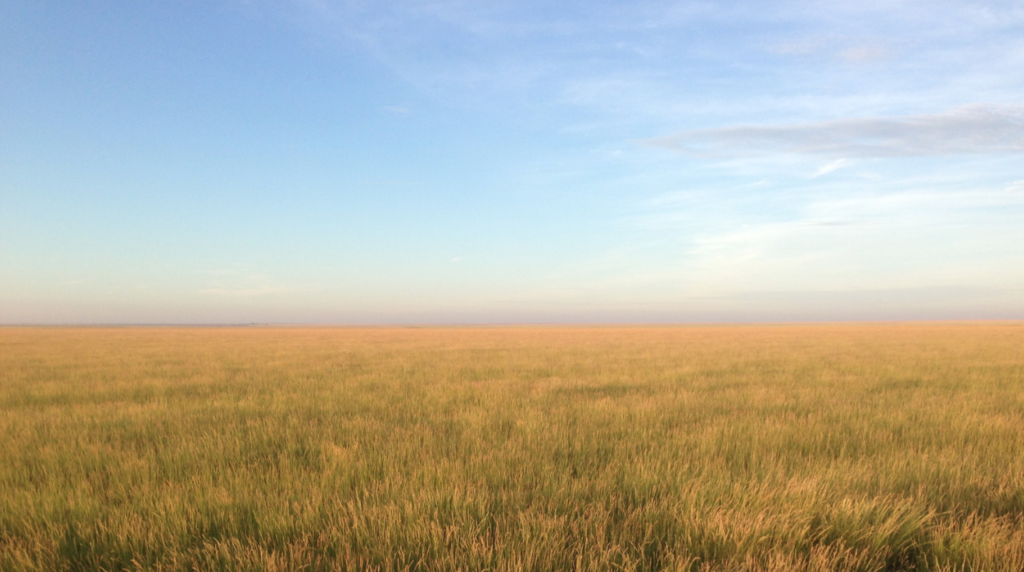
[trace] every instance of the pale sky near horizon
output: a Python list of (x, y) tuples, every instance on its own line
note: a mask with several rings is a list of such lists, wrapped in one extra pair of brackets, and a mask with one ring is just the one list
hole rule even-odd
[(68, 2), (16, 0), (0, 4), (0, 324), (179, 323), (340, 323), (694, 322), (1024, 318), (1024, 5), (1017, 1), (685, 1), (581, 2), (398, 0), (387, 2), (350, 1)]

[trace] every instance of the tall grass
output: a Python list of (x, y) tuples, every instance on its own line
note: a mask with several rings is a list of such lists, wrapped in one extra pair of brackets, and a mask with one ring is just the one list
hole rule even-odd
[(1009, 323), (647, 328), (342, 329), (0, 329), (0, 569), (7, 570), (973, 570), (1024, 571), (1024, 324)]

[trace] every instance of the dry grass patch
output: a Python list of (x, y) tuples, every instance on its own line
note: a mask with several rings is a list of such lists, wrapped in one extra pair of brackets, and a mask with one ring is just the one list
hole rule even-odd
[(1024, 564), (1024, 324), (1008, 323), (642, 328), (318, 329), (0, 328), (0, 570), (987, 570), (1020, 572)]

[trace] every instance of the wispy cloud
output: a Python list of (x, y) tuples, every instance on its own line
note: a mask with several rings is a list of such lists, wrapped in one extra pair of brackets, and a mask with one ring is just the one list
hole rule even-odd
[(997, 106), (973, 105), (953, 109), (939, 114), (908, 116), (892, 118), (863, 118), (800, 124), (768, 126), (738, 126), (684, 131), (668, 136), (642, 140), (644, 144), (696, 155), (723, 156), (738, 156), (756, 154), (801, 154), (824, 155), (843, 158), (854, 157), (874, 158), (1006, 153), (1024, 153), (1024, 106)]
[(580, 118), (563, 112), (568, 108), (596, 115), (586, 119), (586, 125), (609, 125), (611, 129), (638, 123), (714, 126), (730, 116), (746, 122), (781, 113), (794, 118), (811, 109), (851, 110), (840, 115), (869, 114), (891, 109), (912, 110), (922, 94), (930, 105), (956, 105), (976, 100), (1016, 103), (1021, 81), (1003, 70), (1019, 67), (1024, 41), (1017, 32), (1024, 15), (1014, 2), (968, 3), (950, 0), (886, 2), (825, 3), (802, 0), (760, 0), (603, 2), (598, 4), (452, 0), (398, 0), (374, 3), (365, 0), (292, 0), (309, 29), (355, 47), (430, 98), (469, 108), (501, 109), (503, 113), (537, 115), (553, 110), (543, 121), (575, 124)]
[[(923, 288), (936, 285), (995, 288), (1024, 288), (1024, 266), (1019, 265), (1024, 237), (1019, 221), (1024, 208), (1024, 188), (1019, 181), (1004, 185), (951, 192), (915, 190), (894, 193), (846, 194), (838, 197), (823, 195), (799, 207), (786, 219), (719, 220), (679, 241), (684, 250), (677, 253), (675, 265), (657, 264), (646, 268), (651, 285), (672, 285), (672, 292), (695, 296), (729, 295), (749, 291), (839, 291), (845, 289)], [(674, 223), (681, 233), (692, 232), (702, 213), (684, 212), (699, 209), (710, 215), (709, 207), (693, 204), (652, 206), (650, 218), (630, 221), (642, 226), (670, 227), (673, 209), (679, 214)]]
[(811, 178), (817, 178), (831, 173), (849, 165), (848, 159), (840, 158), (821, 166)]
[(233, 298), (250, 298), (295, 291), (295, 288), (275, 285), (264, 275), (253, 271), (249, 265), (243, 264), (236, 264), (230, 267), (207, 271), (206, 273), (213, 279), (207, 287), (198, 289), (199, 294)]

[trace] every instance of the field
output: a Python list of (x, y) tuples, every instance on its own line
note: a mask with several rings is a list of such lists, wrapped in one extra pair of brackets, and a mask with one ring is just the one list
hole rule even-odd
[(912, 570), (1024, 571), (1024, 323), (612, 328), (0, 328), (0, 570)]

